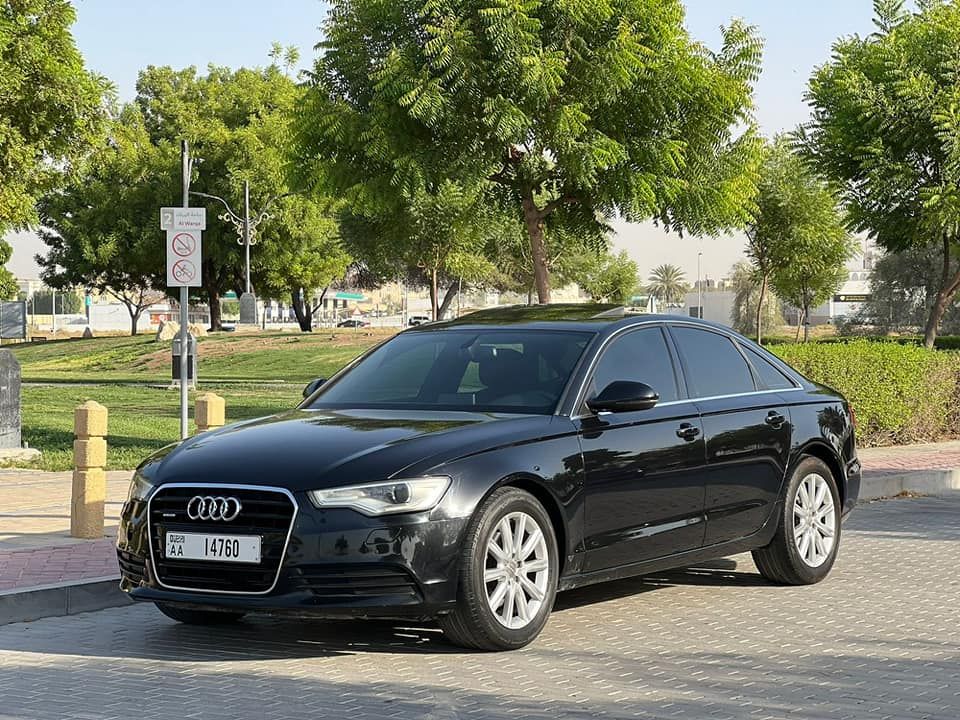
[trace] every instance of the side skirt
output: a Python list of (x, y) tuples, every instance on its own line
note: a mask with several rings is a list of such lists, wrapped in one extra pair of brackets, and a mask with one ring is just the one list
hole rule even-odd
[(781, 514), (782, 502), (777, 502), (773, 514), (760, 529), (747, 537), (649, 560), (586, 573), (567, 576), (560, 579), (558, 590), (563, 591), (603, 582), (644, 575), (665, 570), (684, 567), (697, 563), (748, 551), (767, 545), (773, 539)]

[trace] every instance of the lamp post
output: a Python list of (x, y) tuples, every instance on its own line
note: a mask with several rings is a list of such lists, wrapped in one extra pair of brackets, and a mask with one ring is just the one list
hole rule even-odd
[(701, 268), (702, 251), (698, 251), (697, 270), (697, 278), (698, 300), (698, 319), (703, 319), (702, 291)]
[(261, 211), (254, 216), (251, 215), (249, 193), (250, 195), (249, 181), (244, 181), (244, 207), (242, 216), (235, 212), (224, 198), (214, 195), (190, 190), (190, 194), (218, 201), (224, 206), (225, 211), (218, 216), (221, 220), (229, 222), (233, 225), (238, 236), (238, 243), (244, 247), (245, 275), (245, 291), (240, 299), (240, 324), (257, 324), (257, 313), (256, 298), (251, 289), (250, 272), (250, 247), (258, 242), (254, 232), (259, 224), (272, 217), (267, 211), (275, 201), (293, 193), (271, 196)]

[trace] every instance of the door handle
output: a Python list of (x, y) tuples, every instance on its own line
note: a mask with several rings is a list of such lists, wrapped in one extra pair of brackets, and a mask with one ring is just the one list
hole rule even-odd
[(689, 423), (682, 423), (675, 433), (680, 438), (689, 441), (694, 440), (700, 433), (700, 429), (697, 427)]
[(786, 418), (781, 414), (775, 411), (770, 411), (765, 419), (765, 421), (767, 424), (777, 428), (784, 424), (786, 422)]

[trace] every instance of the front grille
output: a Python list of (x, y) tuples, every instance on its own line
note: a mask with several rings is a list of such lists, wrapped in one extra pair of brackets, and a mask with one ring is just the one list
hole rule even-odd
[(289, 582), (292, 588), (311, 592), (318, 602), (332, 602), (381, 596), (401, 596), (414, 600), (420, 599), (420, 595), (416, 583), (410, 574), (403, 568), (375, 564), (371, 565), (331, 564), (327, 565), (306, 565), (290, 568)]
[[(284, 548), (296, 509), (287, 493), (269, 489), (253, 489), (219, 486), (215, 488), (205, 487), (161, 487), (150, 499), (150, 518), (151, 540), (157, 578), (166, 586), (193, 590), (260, 593), (266, 592), (273, 586), (283, 559)], [(261, 537), (261, 563), (254, 565), (223, 562), (170, 559), (164, 557), (165, 545), (164, 539), (167, 532), (185, 532), (240, 535), (257, 535)], [(239, 515), (231, 522), (192, 520), (187, 516), (187, 503), (197, 494), (236, 497), (243, 506)]]
[(127, 580), (135, 585), (139, 585), (142, 583), (145, 571), (145, 559), (136, 555), (118, 549), (117, 552), (119, 565), (122, 576)]

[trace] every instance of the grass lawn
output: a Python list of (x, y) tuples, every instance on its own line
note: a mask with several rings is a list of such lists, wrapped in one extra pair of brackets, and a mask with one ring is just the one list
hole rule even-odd
[[(375, 329), (356, 332), (351, 330), (329, 331), (307, 334), (274, 332), (254, 334), (238, 333), (221, 333), (198, 338), (199, 380), (267, 380), (304, 384), (314, 377), (327, 376), (373, 344), (391, 335), (394, 331)], [(21, 364), (23, 381), (31, 382), (169, 382), (171, 345), (169, 341), (155, 342), (152, 334), (133, 337), (112, 337), (62, 340), (5, 346), (15, 353)]]
[[(47, 470), (72, 469), (73, 409), (85, 400), (96, 400), (109, 409), (108, 464), (109, 469), (132, 469), (149, 453), (179, 438), (179, 392), (170, 389), (150, 387), (146, 383), (168, 384), (170, 375), (170, 342), (155, 343), (151, 336), (67, 340), (9, 346), (21, 363), (24, 386), (22, 390), (23, 440), (44, 453), (40, 461), (28, 467)], [(297, 405), (304, 385), (311, 379), (330, 375), (373, 344), (391, 335), (390, 330), (325, 332), (303, 335), (287, 333), (219, 334), (199, 339), (199, 374), (201, 390), (210, 390), (225, 397), (228, 422), (263, 416)]]

